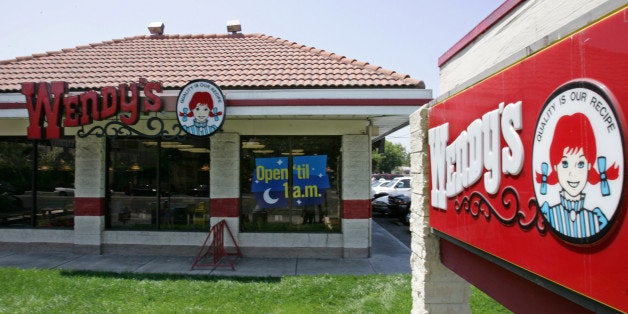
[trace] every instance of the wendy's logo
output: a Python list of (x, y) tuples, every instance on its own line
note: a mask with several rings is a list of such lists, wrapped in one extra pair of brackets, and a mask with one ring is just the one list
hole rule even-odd
[(602, 238), (610, 229), (619, 213), (624, 181), (624, 150), (621, 126), (615, 110), (616, 101), (610, 92), (601, 83), (589, 80), (570, 81), (560, 87), (549, 96), (537, 121), (534, 135), (532, 167), (533, 167), (535, 195), (545, 222), (556, 235), (567, 242), (577, 244), (591, 244)]
[(189, 134), (196, 136), (209, 136), (218, 130), (221, 126), (224, 120), (225, 104), (225, 100), (220, 88), (211, 81), (207, 80), (196, 80), (188, 83), (181, 91), (177, 99), (177, 115), (180, 126)]

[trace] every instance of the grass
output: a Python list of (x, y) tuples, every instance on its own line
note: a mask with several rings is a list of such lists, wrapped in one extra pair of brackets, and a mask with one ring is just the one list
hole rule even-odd
[[(410, 275), (373, 275), (363, 276), (345, 275), (289, 276), (278, 278), (251, 278), (173, 275), (162, 275), (77, 271), (0, 268), (0, 313), (201, 313), (394, 313), (409, 313), (412, 307)], [(474, 288), (471, 305), (476, 313), (504, 313), (493, 307), (495, 302)], [(474, 309), (474, 303), (482, 308)], [(482, 301), (474, 302), (474, 298)]]

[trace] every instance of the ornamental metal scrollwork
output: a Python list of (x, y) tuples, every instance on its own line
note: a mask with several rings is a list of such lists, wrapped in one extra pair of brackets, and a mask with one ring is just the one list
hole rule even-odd
[(113, 121), (109, 122), (103, 126), (95, 126), (88, 130), (80, 129), (77, 133), (77, 137), (84, 138), (89, 136), (104, 137), (114, 139), (119, 137), (132, 136), (132, 135), (151, 139), (174, 140), (182, 141), (187, 138), (187, 134), (178, 123), (172, 126), (172, 133), (166, 129), (163, 120), (158, 117), (150, 117), (146, 122), (146, 128), (152, 132), (150, 133), (144, 133), (137, 130), (128, 125), (118, 121)]
[(498, 221), (505, 225), (510, 226), (517, 223), (522, 230), (528, 230), (535, 227), (543, 235), (546, 231), (544, 221), (539, 214), (539, 208), (534, 199), (531, 199), (528, 204), (528, 211), (523, 210), (520, 205), (519, 196), (516, 190), (511, 187), (505, 187), (501, 193), (501, 207), (503, 211), (496, 208), (486, 196), (478, 192), (474, 192), (469, 196), (464, 196), (460, 201), (456, 200), (454, 206), (455, 211), (459, 213), (463, 210), (476, 219), (483, 215), (488, 222), (494, 215)]

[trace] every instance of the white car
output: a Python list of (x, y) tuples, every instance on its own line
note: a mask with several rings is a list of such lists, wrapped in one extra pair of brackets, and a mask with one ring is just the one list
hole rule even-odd
[(412, 177), (398, 177), (391, 180), (387, 185), (378, 187), (377, 190), (372, 189), (373, 194), (371, 198), (376, 198), (380, 196), (387, 195), (391, 195), (402, 194), (410, 196), (412, 191)]
[(379, 179), (381, 180), (373, 181), (371, 184), (371, 198), (373, 198), (375, 194), (378, 194), (380, 190), (381, 189), (385, 187), (390, 181), (389, 180)]

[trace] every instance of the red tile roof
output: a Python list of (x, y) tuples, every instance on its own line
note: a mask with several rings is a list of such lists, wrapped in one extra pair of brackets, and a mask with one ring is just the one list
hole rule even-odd
[(67, 49), (8, 60), (0, 61), (0, 91), (18, 92), (22, 82), (67, 81), (71, 90), (91, 89), (123, 83), (137, 82), (140, 77), (153, 81), (161, 81), (165, 89), (179, 89), (191, 80), (200, 78), (211, 79), (224, 89), (287, 88), (357, 88), (366, 87), (425, 88), (423, 81), (393, 71), (321, 50), (274, 37), (258, 34), (236, 35), (168, 35), (131, 37)]

